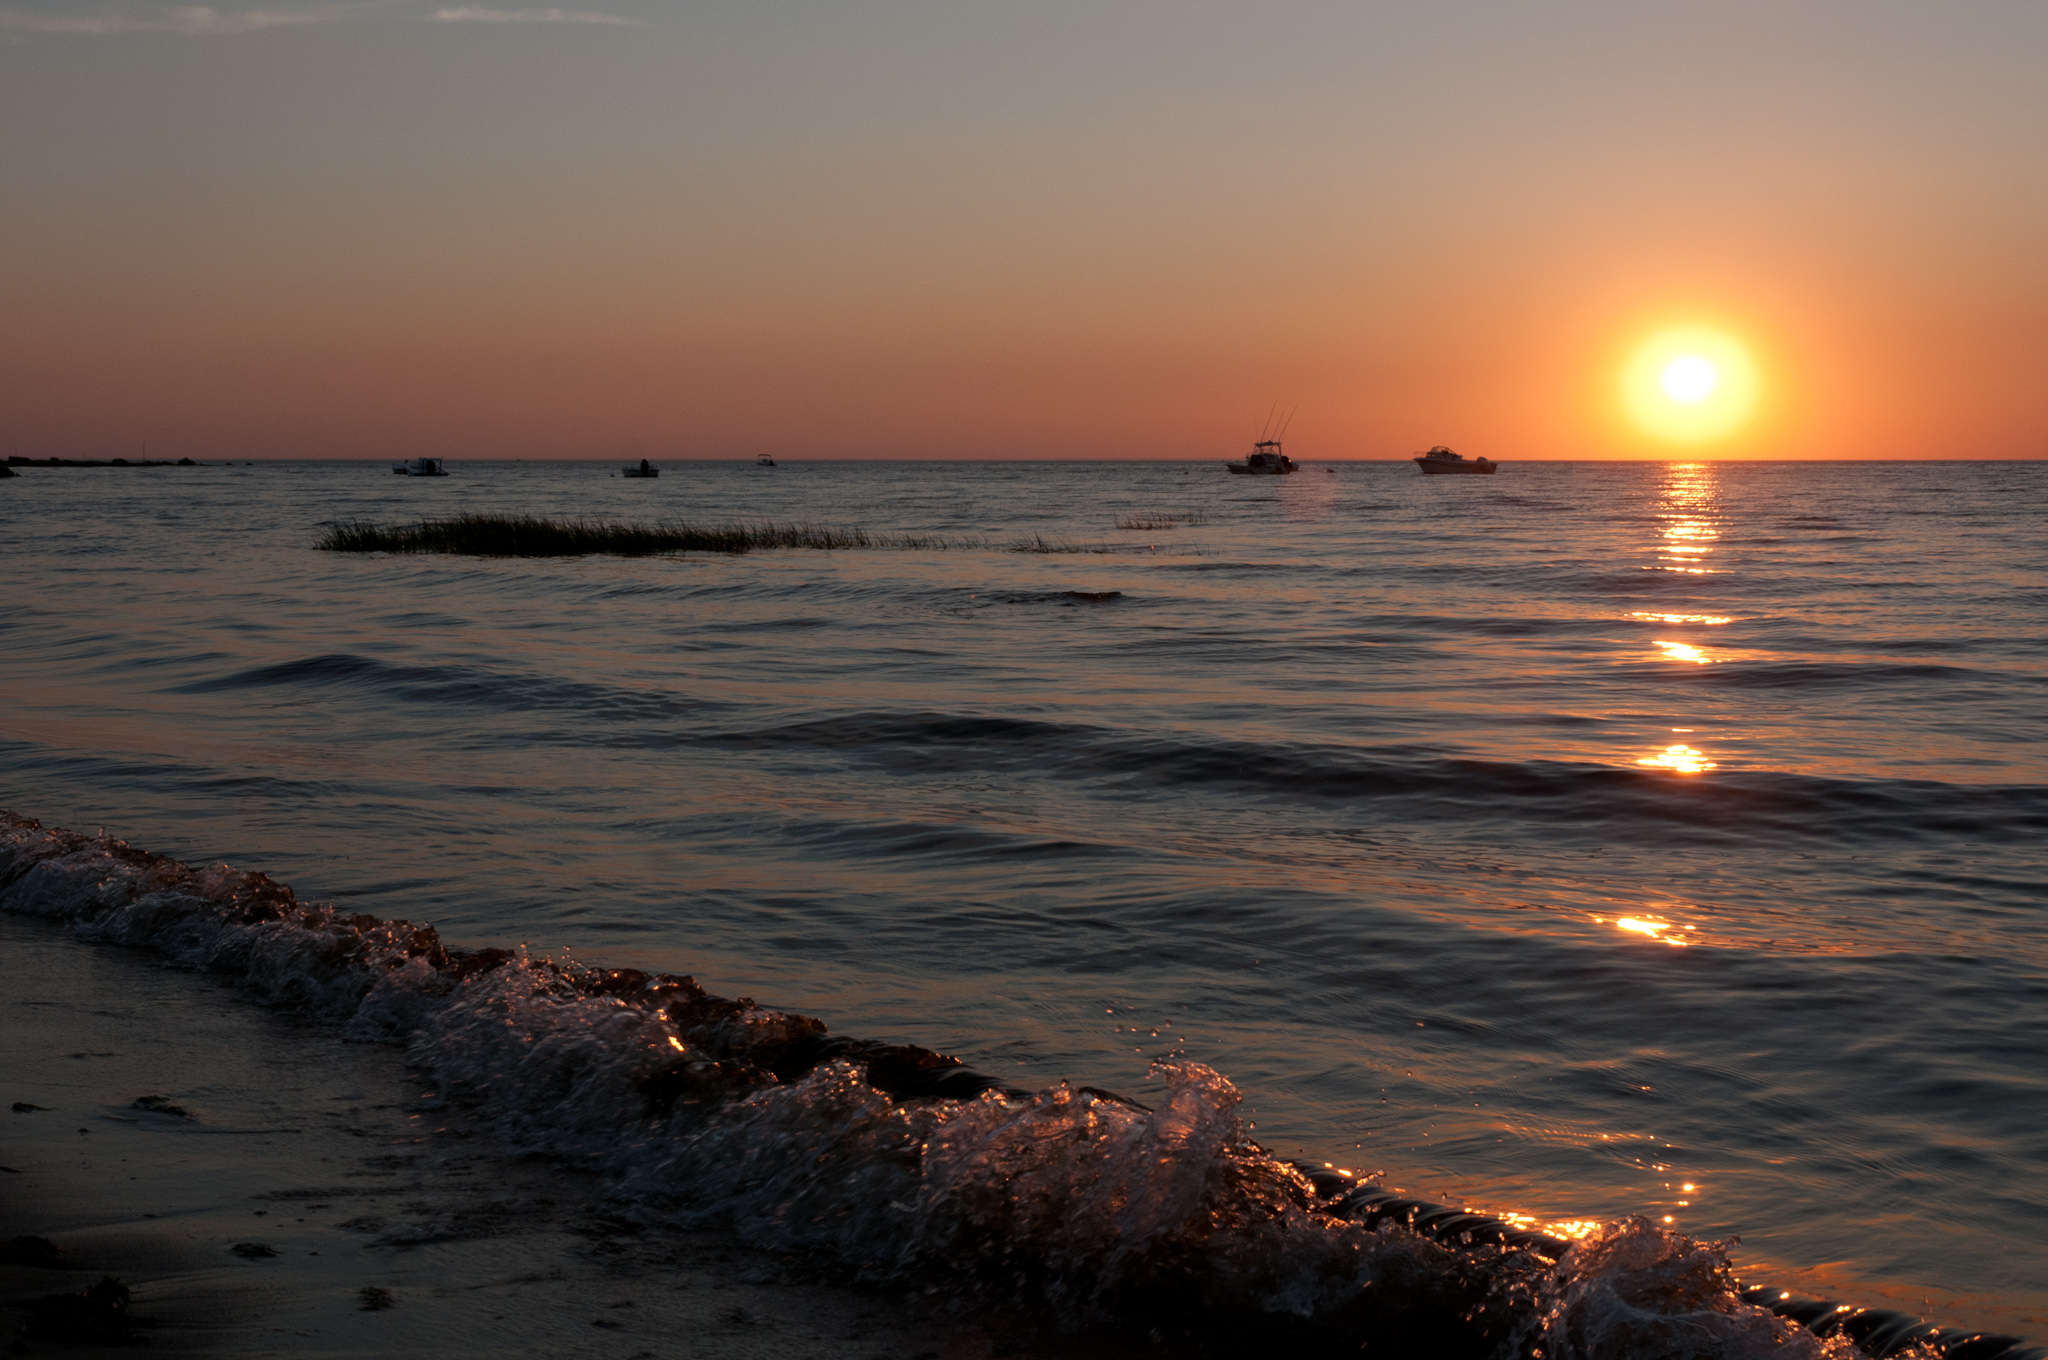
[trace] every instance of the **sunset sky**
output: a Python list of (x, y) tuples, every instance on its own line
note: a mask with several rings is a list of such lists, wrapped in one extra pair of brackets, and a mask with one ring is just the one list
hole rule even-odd
[[(1287, 447), (1302, 459), (1401, 457), (1438, 442), (1490, 457), (2048, 457), (2048, 6), (2034, 0), (1715, 3), (1043, 0), (1039, 3), (586, 0), (591, 9), (279, 0), (255, 10), (72, 0), (0, 0), (0, 454), (302, 457), (1219, 457), (1242, 453), (1270, 407), (1298, 408)], [(1753, 367), (1753, 397), (1731, 431), (1688, 443), (1633, 414), (1624, 374), (1653, 336), (1721, 336)]]

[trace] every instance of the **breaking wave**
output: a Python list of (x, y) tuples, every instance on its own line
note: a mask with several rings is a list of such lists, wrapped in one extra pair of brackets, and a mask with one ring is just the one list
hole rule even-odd
[(1572, 1360), (1939, 1355), (1951, 1360), (2040, 1358), (2012, 1338), (1954, 1334), (1896, 1315), (1743, 1289), (1721, 1244), (1694, 1241), (1635, 1217), (1568, 1241), (1477, 1214), (1405, 1199), (1370, 1178), (1278, 1160), (1249, 1136), (1228, 1078), (1194, 1061), (1155, 1064), (1167, 1095), (1155, 1109), (1093, 1087), (1009, 1088), (931, 1050), (837, 1037), (819, 1020), (711, 995), (688, 976), (610, 970), (498, 948), (463, 954), (444, 948), (433, 928), (301, 903), (287, 885), (224, 865), (202, 868), (0, 812), (0, 909), (66, 922), (81, 939), (148, 948), (179, 965), (230, 975), (261, 999), (329, 1022), (347, 1039), (400, 1043), (446, 1098), (478, 1111), (511, 1148), (558, 1158), (606, 1176), (622, 1207), (673, 1221), (728, 1227), (750, 1245), (796, 1255), (831, 1273), (884, 1286), (947, 1290), (965, 1306), (1018, 1309), (1054, 1328), (1135, 1327), (1204, 1354), (1396, 1354)]

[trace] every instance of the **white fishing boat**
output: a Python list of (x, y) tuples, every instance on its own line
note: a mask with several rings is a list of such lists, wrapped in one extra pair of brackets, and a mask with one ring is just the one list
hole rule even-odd
[(449, 475), (439, 458), (419, 457), (409, 462), (401, 462), (394, 464), (392, 470), (395, 475), (437, 477)]
[(654, 467), (648, 460), (642, 459), (637, 466), (629, 466), (621, 469), (620, 476), (628, 478), (654, 478), (659, 476), (659, 469)]
[(1298, 465), (1284, 454), (1280, 439), (1258, 440), (1253, 450), (1242, 462), (1226, 462), (1226, 468), (1232, 475), (1283, 475), (1298, 471)]
[(1425, 453), (1416, 456), (1413, 460), (1425, 474), (1494, 474), (1499, 464), (1483, 457), (1468, 459), (1445, 446), (1434, 446)]

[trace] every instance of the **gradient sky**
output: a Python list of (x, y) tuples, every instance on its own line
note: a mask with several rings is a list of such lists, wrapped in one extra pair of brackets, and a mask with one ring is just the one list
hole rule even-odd
[(1713, 325), (1748, 346), (1760, 376), (1758, 416), (1709, 457), (2048, 457), (2048, 6), (2037, 0), (1673, 3), (1059, 0), (1032, 3), (588, 0), (589, 9), (284, 0), (251, 10), (80, 0), (0, 0), (0, 454), (365, 457), (653, 456), (1218, 457), (1241, 453), (1271, 406), (1298, 407), (1288, 451), (1307, 459), (1400, 457), (1438, 441), (1499, 459), (1670, 456), (1623, 418), (1616, 378), (1636, 343), (1665, 325)]

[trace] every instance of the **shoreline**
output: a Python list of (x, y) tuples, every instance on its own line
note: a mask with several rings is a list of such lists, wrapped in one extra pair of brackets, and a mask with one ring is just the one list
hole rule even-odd
[[(0, 913), (0, 955), (9, 961), (0, 1005), (9, 1041), (0, 1057), (0, 1093), (39, 1108), (0, 1115), (0, 1240), (47, 1238), (61, 1268), (26, 1263), (18, 1250), (0, 1265), (0, 1292), (16, 1354), (132, 1354), (130, 1345), (21, 1338), (20, 1300), (79, 1290), (110, 1274), (132, 1291), (131, 1310), (153, 1352), (238, 1356), (559, 1355), (627, 1360), (676, 1355), (807, 1360), (854, 1356), (962, 1360), (1043, 1354), (1030, 1336), (1002, 1335), (899, 1296), (807, 1280), (792, 1262), (741, 1246), (728, 1232), (657, 1229), (607, 1213), (597, 1176), (503, 1151), (453, 1111), (422, 1102), (397, 1047), (354, 1043), (241, 998), (227, 981), (163, 965), (137, 950), (77, 943), (66, 926)], [(1114, 1354), (1084, 1342), (1057, 1353)]]

